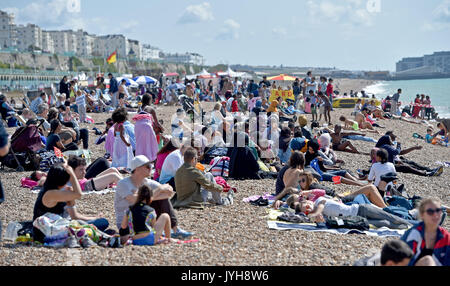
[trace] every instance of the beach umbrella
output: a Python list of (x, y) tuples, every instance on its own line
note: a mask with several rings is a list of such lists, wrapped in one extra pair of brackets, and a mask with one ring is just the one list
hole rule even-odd
[(136, 83), (144, 85), (147, 84), (154, 84), (158, 81), (156, 79), (149, 76), (139, 76), (132, 79), (136, 82)]
[(179, 83), (175, 83), (170, 85), (169, 84), (168, 89), (184, 89), (187, 87), (183, 84)]
[(117, 80), (119, 84), (120, 84), (120, 83), (123, 79), (126, 80), (126, 86), (137, 87), (140, 85), (133, 80), (128, 78), (122, 77), (118, 77)]
[(295, 81), (296, 78), (285, 74), (280, 74), (280, 75), (272, 77), (267, 78), (267, 80), (272, 81)]

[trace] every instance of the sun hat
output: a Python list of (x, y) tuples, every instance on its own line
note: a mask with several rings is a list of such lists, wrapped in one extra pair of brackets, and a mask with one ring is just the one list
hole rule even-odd
[(301, 115), (298, 117), (298, 121), (301, 127), (302, 127), (306, 126), (308, 122), (306, 116), (302, 115)]
[(136, 168), (146, 165), (150, 163), (150, 160), (144, 155), (140, 155), (135, 157), (134, 157), (131, 162), (130, 167), (132, 173)]

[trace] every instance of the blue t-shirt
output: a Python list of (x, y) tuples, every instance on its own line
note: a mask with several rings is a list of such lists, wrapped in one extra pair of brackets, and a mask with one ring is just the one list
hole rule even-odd
[(58, 146), (55, 144), (61, 140), (59, 136), (60, 135), (54, 134), (50, 134), (47, 138), (46, 145), (46, 149), (49, 151), (53, 151), (55, 146), (56, 147)]
[(393, 146), (389, 145), (382, 145), (381, 148), (385, 149), (388, 153), (388, 162), (394, 163), (394, 158), (400, 154), (400, 150), (399, 149), (395, 149)]

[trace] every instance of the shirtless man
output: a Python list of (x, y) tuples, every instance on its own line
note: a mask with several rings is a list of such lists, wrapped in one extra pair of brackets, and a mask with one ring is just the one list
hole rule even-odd
[(287, 191), (293, 188), (297, 189), (299, 185), (299, 181), (300, 175), (303, 172), (304, 168), (305, 159), (303, 153), (299, 152), (300, 151), (296, 151), (292, 153), (287, 165), (280, 170), (279, 175), (277, 179), (276, 186), (276, 191), (277, 195), (274, 202), (276, 202), (289, 193), (291, 193)]
[(356, 132), (342, 132), (342, 126), (338, 124), (336, 126), (335, 124), (334, 132), (331, 130), (327, 128), (328, 131), (332, 139), (333, 144), (332, 146), (333, 150), (338, 151), (353, 153), (360, 154), (364, 154), (362, 153), (356, 149), (351, 142), (347, 140), (343, 140), (344, 135), (345, 136), (349, 136), (356, 135), (365, 136), (365, 134), (364, 133)]

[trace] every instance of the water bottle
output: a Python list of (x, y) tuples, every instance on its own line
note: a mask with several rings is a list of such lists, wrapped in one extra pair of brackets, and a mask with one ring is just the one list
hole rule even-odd
[(9, 223), (6, 229), (5, 237), (4, 238), (5, 240), (9, 240), (15, 242), (15, 239), (16, 241), (18, 235), (18, 231), (22, 228), (22, 225), (19, 223), (14, 221)]

